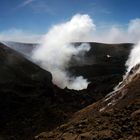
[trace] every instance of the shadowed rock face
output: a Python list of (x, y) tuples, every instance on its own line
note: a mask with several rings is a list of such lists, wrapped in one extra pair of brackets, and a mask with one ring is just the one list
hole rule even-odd
[[(30, 62), (16, 52), (8, 48), (2, 44), (0, 44), (0, 135), (10, 135), (12, 136), (20, 134), (22, 135), (25, 134), (25, 136), (32, 133), (29, 131), (35, 131), (36, 127), (37, 123), (36, 121), (40, 121), (40, 115), (42, 115), (42, 120), (45, 116), (43, 118), (43, 112), (41, 112), (41, 106), (43, 107), (45, 103), (45, 97), (51, 98), (54, 94), (51, 79), (52, 81), (52, 77), (50, 73), (42, 69), (36, 65)], [(9, 137), (10, 140), (13, 137)]]
[[(70, 62), (67, 70), (68, 70), (72, 76), (78, 76), (82, 75), (84, 78), (88, 79), (89, 82), (91, 82), (88, 89), (93, 93), (93, 90), (104, 95), (108, 92), (110, 92), (116, 84), (117, 83), (122, 80), (122, 75), (124, 74), (125, 70), (125, 63), (127, 59), (133, 44), (129, 43), (119, 44), (111, 44), (95, 43), (91, 42), (89, 43), (91, 47), (90, 51), (85, 53), (85, 54), (82, 53), (77, 56), (73, 56)], [(27, 56), (31, 55), (31, 53), (33, 49), (37, 45), (33, 44), (27, 44), (11, 42), (8, 42), (7, 45), (13, 49), (17, 50), (18, 51), (24, 55)], [(75, 46), (77, 46), (81, 44), (82, 43), (74, 43)], [(95, 95), (90, 95), (93, 96)]]
[[(116, 140), (120, 139), (125, 140), (138, 140), (140, 137), (140, 126), (139, 128), (140, 120), (140, 86), (139, 88), (140, 82), (140, 73), (134, 73), (130, 72), (127, 78), (122, 81), (122, 86), (111, 94), (102, 99), (95, 103), (85, 108), (74, 114), (70, 121), (67, 122), (67, 123), (60, 126), (56, 129), (50, 132), (42, 133), (34, 138), (37, 140), (76, 140), (74, 139), (81, 140)], [(133, 72), (138, 70), (136, 69), (139, 68), (139, 65), (136, 66), (136, 67), (132, 69)], [(126, 82), (126, 79), (128, 79), (130, 78), (132, 79)]]
[(70, 72), (71, 72), (75, 75), (82, 75), (92, 81), (92, 77), (95, 77), (105, 75), (116, 74), (120, 74), (124, 73), (125, 65), (124, 65), (127, 59), (133, 44), (125, 43), (127, 44), (110, 44), (94, 43), (90, 43), (91, 48), (89, 52), (87, 52), (83, 55), (84, 54), (79, 54), (79, 57), (73, 56), (73, 57), (70, 63), (71, 64), (70, 68)]
[[(91, 47), (90, 51), (81, 56), (80, 54), (79, 57), (73, 57), (70, 63), (70, 66), (68, 70), (74, 75), (78, 76), (81, 75), (88, 79), (91, 83), (88, 86), (87, 90), (85, 90), (85, 92), (98, 100), (100, 99), (108, 93), (112, 91), (115, 86), (122, 80), (122, 75), (124, 75), (125, 71), (125, 63), (128, 58), (129, 54), (133, 44), (128, 43), (124, 44), (111, 44), (93, 43), (91, 41), (90, 45)], [(75, 45), (79, 45), (79, 42), (78, 44)]]
[(33, 136), (40, 132), (44, 130), (50, 130), (60, 124), (73, 113), (89, 104), (93, 102), (93, 98), (89, 100), (86, 95), (79, 95), (77, 91), (71, 91), (67, 89), (63, 90), (52, 84), (52, 75), (26, 59), (18, 53), (14, 51), (2, 44), (0, 44), (0, 103), (0, 138), (11, 140), (11, 139), (24, 140), (29, 140), (33, 139)]
[[(124, 63), (127, 58), (132, 44), (108, 45), (95, 43), (91, 43), (92, 48), (90, 52), (87, 53), (82, 61), (77, 60), (77, 58), (73, 57), (69, 69), (73, 75), (84, 75), (84, 77), (88, 78), (91, 82), (87, 89), (80, 91), (76, 91), (67, 89), (61, 89), (56, 86), (52, 84), (52, 77), (50, 73), (42, 69), (36, 65), (26, 59), (20, 54), (14, 51), (2, 44), (0, 44), (0, 109), (0, 138), (8, 140), (26, 140), (32, 140), (34, 136), (41, 132), (46, 131), (50, 131), (54, 128), (65, 122), (72, 117), (73, 113), (100, 99), (105, 96), (108, 92), (112, 91), (113, 87), (120, 81), (125, 70)], [(112, 57), (106, 57), (107, 54)], [(109, 50), (107, 46), (110, 46)]]

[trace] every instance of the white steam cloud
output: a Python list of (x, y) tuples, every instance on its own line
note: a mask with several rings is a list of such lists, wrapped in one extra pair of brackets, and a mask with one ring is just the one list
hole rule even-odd
[(0, 41), (12, 41), (16, 42), (31, 43), (40, 43), (40, 41), (43, 36), (44, 35), (35, 34), (21, 30), (22, 29), (16, 29), (14, 28), (12, 29), (0, 32)]
[(140, 41), (135, 45), (133, 47), (133, 49), (132, 49), (128, 59), (126, 63), (127, 69), (127, 73), (135, 66), (138, 64), (140, 64)]
[[(102, 27), (93, 23), (91, 17), (90, 19), (89, 15), (78, 15), (80, 16), (81, 16), (83, 23), (80, 23), (80, 19), (78, 24), (78, 19), (74, 18), (79, 16), (77, 15), (75, 16), (74, 16), (72, 20), (74, 21), (75, 19), (75, 23), (73, 22), (73, 32), (77, 26), (78, 25), (80, 25), (81, 28), (83, 28), (83, 32), (81, 35), (82, 41), (86, 41), (86, 42), (90, 41), (93, 42), (112, 43), (127, 43), (129, 42), (136, 43), (139, 41), (140, 33), (140, 18), (133, 19), (128, 22), (128, 24), (122, 27), (121, 25), (104, 26)], [(38, 43), (44, 35), (45, 34), (40, 35), (27, 32), (24, 31), (20, 29), (14, 29), (16, 28), (1, 32), (0, 33), (0, 40), (3, 41), (10, 41), (25, 42), (29, 43), (34, 42)], [(92, 23), (92, 27), (88, 35), (83, 37), (82, 36), (85, 30), (85, 27), (81, 27), (85, 24), (86, 24), (86, 16), (87, 16), (90, 23)], [(72, 38), (76, 41), (78, 40), (79, 41), (77, 37), (76, 38)], [(60, 26), (63, 26), (63, 24), (60, 24)], [(69, 24), (71, 23), (67, 23), (65, 24)], [(77, 28), (77, 32), (79, 32), (78, 30)], [(56, 26), (52, 27), (55, 28), (55, 27)], [(57, 25), (56, 28), (58, 27)], [(82, 32), (81, 30), (80, 32)], [(66, 29), (66, 26), (65, 27)], [(68, 32), (68, 29), (67, 30)], [(60, 35), (60, 32), (59, 33)]]
[[(79, 46), (75, 47), (71, 42), (91, 42), (114, 43), (129, 43), (127, 42), (137, 43), (140, 39), (140, 18), (134, 19), (129, 21), (128, 25), (124, 27), (118, 26), (111, 26), (105, 29), (100, 31), (100, 27), (95, 25), (93, 21), (89, 15), (82, 15), (78, 14), (73, 16), (71, 20), (64, 23), (52, 27), (46, 35), (36, 35), (19, 30), (16, 29), (3, 32), (0, 32), (0, 41), (7, 41), (30, 42), (42, 42), (41, 45), (34, 50), (32, 55), (32, 59), (45, 69), (51, 72), (53, 76), (53, 82), (59, 86), (63, 88), (67, 87), (73, 89), (83, 89), (87, 87), (88, 81), (81, 76), (77, 77), (72, 77), (71, 74), (66, 71), (68, 64), (71, 59), (72, 55), (77, 55), (84, 52), (89, 51), (90, 47), (88, 43), (83, 43)], [(134, 66), (140, 62), (140, 56), (139, 58), (140, 50), (140, 41), (132, 50), (130, 54), (129, 58), (126, 63), (127, 69), (127, 73)]]
[(91, 19), (88, 15), (78, 15), (80, 14), (73, 16), (71, 20), (65, 23), (54, 26), (45, 36), (42, 43), (38, 48), (33, 51), (33, 55), (32, 58), (37, 62), (45, 69), (51, 72), (53, 76), (53, 83), (57, 84), (57, 85), (62, 88), (69, 87), (67, 88), (79, 90), (87, 88), (88, 84), (88, 81), (81, 76), (77, 77), (74, 77), (69, 74), (66, 70), (68, 66), (68, 62), (70, 61), (72, 56), (75, 55), (75, 56), (79, 54), (90, 50), (90, 46), (86, 43), (82, 43), (81, 45), (75, 47), (74, 44), (70, 44), (73, 42), (82, 42), (87, 41), (87, 40), (91, 35), (95, 29), (95, 25), (94, 25), (92, 20)]
[(92, 41), (107, 43), (137, 43), (139, 41), (140, 37), (140, 19), (138, 18), (136, 19), (130, 20), (127, 26), (125, 27), (123, 27), (119, 25), (118, 26), (113, 25), (105, 30), (100, 31), (100, 34), (99, 31), (93, 34), (91, 42)]

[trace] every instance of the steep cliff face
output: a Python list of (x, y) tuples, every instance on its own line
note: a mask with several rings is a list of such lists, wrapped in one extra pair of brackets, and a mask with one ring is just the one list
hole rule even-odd
[(73, 118), (66, 124), (62, 125), (53, 131), (48, 133), (43, 133), (37, 136), (36, 137), (37, 140), (62, 140), (60, 139), (69, 140), (103, 140), (116, 140), (120, 139), (125, 140), (136, 140), (140, 138), (140, 130), (139, 126), (140, 122), (139, 116), (140, 118), (140, 90), (139, 86), (140, 84), (140, 80), (139, 65), (136, 65), (125, 78), (122, 82), (122, 84), (113, 92), (101, 100), (85, 108), (74, 114)]

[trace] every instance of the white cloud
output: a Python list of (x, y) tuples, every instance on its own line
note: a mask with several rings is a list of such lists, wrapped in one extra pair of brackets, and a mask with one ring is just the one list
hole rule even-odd
[(59, 87), (64, 88), (66, 87), (79, 90), (87, 88), (88, 84), (88, 81), (81, 76), (77, 77), (74, 77), (69, 74), (66, 70), (67, 67), (69, 62), (70, 61), (72, 56), (75, 55), (75, 56), (82, 52), (83, 53), (87, 51), (89, 51), (90, 47), (88, 43), (83, 43), (80, 45), (76, 47), (69, 43), (74, 42), (85, 41), (91, 36), (95, 29), (95, 26), (93, 22), (88, 15), (82, 15), (78, 14), (74, 16), (73, 15), (72, 19), (62, 24), (55, 25), (55, 26), (51, 28), (47, 34), (45, 35), (44, 39), (39, 47), (34, 50), (32, 59), (34, 60), (43, 68), (51, 72), (53, 76), (53, 83), (58, 85)]
[(51, 15), (55, 15), (55, 13), (52, 7), (51, 8), (45, 0), (26, 0), (24, 1), (18, 5), (15, 9), (18, 9), (28, 6), (28, 9), (29, 7), (32, 11), (33, 12), (37, 14), (38, 13), (46, 13)]
[[(135, 43), (139, 41), (140, 39), (140, 19), (138, 18), (136, 19), (130, 20), (126, 27), (122, 27), (122, 25), (116, 25), (106, 26), (106, 23), (104, 28), (99, 28), (102, 27), (94, 24), (93, 28), (92, 29), (88, 35), (84, 36), (84, 39), (81, 39), (82, 41), (86, 41), (86, 42), (90, 41), (108, 43), (125, 43), (130, 42)], [(0, 32), (0, 40), (21, 41), (19, 42), (38, 42), (41, 38), (44, 35), (41, 35), (29, 33), (23, 30), (17, 29), (11, 29), (6, 31)], [(75, 23), (75, 27), (80, 23), (77, 23), (79, 22)], [(93, 22), (91, 18), (89, 17), (91, 21), (92, 22)], [(82, 23), (79, 24), (82, 25)], [(84, 26), (83, 29), (84, 31)], [(80, 42), (80, 38), (79, 40)]]
[(32, 59), (39, 63), (40, 66), (45, 69), (51, 72), (53, 76), (53, 82), (58, 85), (58, 86), (63, 88), (66, 87), (74, 89), (83, 89), (87, 87), (88, 83), (88, 81), (81, 76), (82, 77), (71, 77), (71, 76), (66, 70), (68, 66), (68, 63), (73, 55), (77, 55), (78, 54), (82, 51), (88, 51), (90, 47), (88, 44), (83, 44), (75, 48), (73, 45), (72, 45), (68, 43), (75, 42), (86, 42), (93, 41), (110, 43), (131, 42), (137, 42), (140, 38), (140, 34), (139, 30), (140, 26), (140, 19), (131, 20), (128, 25), (128, 28), (126, 29), (121, 28), (121, 26), (112, 26), (107, 30), (100, 33), (96, 30), (97, 28), (93, 21), (90, 17), (89, 15), (82, 15), (78, 14), (74, 16), (73, 15), (72, 19), (64, 23), (56, 25), (50, 29), (48, 33), (44, 36), (44, 39), (39, 47), (33, 52), (33, 56)]
[(20, 7), (24, 7), (30, 4), (36, 0), (26, 0), (22, 2), (19, 6)]
[(67, 87), (77, 89), (82, 89), (87, 87), (88, 83), (88, 81), (82, 77), (71, 77), (71, 75), (66, 71), (67, 67), (67, 65), (69, 61), (73, 55), (76, 55), (82, 51), (84, 52), (89, 50), (90, 48), (89, 44), (84, 44), (84, 43), (76, 48), (72, 45), (68, 44), (71, 42), (91, 42), (116, 43), (132, 42), (137, 43), (140, 39), (140, 19), (136, 19), (130, 20), (130, 21), (127, 26), (127, 28), (122, 28), (122, 26), (117, 26), (113, 25), (109, 27), (106, 30), (98, 31), (99, 27), (93, 22), (89, 15), (83, 15), (77, 14), (72, 17), (72, 19), (64, 23), (59, 24), (52, 27), (46, 35), (42, 35), (34, 34), (17, 29), (12, 29), (7, 31), (1, 32), (0, 33), (0, 40), (3, 41), (11, 41), (26, 42), (26, 43), (30, 42), (34, 43), (41, 42), (41, 46), (36, 50), (35, 51), (32, 58), (37, 62), (39, 62), (41, 67), (52, 72), (53, 76), (53, 82), (63, 88), (67, 86)]
[(130, 43), (128, 42), (133, 43), (137, 43), (140, 39), (140, 19), (132, 19), (134, 20), (130, 20), (127, 27), (125, 27), (125, 28), (120, 25), (113, 25), (109, 27), (106, 28), (108, 29), (98, 32), (97, 30), (97, 32), (93, 34), (91, 42), (92, 41), (107, 43)]
[(54, 15), (54, 11), (52, 6), (51, 8), (49, 4), (48, 6), (48, 3), (46, 1), (42, 0), (38, 1), (37, 1), (31, 4), (30, 7), (34, 13), (45, 13), (49, 14)]
[(35, 34), (23, 31), (24, 30), (16, 29), (11, 29), (6, 31), (0, 32), (0, 41), (12, 41), (19, 42), (32, 43), (36, 43), (40, 42), (41, 39), (43, 35)]

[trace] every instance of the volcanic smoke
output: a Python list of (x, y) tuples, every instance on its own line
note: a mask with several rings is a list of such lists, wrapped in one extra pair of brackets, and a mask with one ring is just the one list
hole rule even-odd
[(37, 63), (43, 68), (51, 72), (53, 77), (53, 83), (57, 85), (62, 88), (68, 87), (70, 89), (81, 90), (87, 88), (89, 82), (82, 76), (75, 77), (70, 74), (67, 70), (65, 69), (69, 67), (68, 64), (71, 59), (73, 55), (75, 56), (81, 53), (86, 52), (90, 50), (90, 45), (87, 43), (83, 43), (80, 45), (75, 47), (73, 42), (82, 42), (87, 41), (87, 40), (91, 35), (95, 29), (95, 25), (93, 23), (92, 19), (87, 15), (82, 15), (78, 14), (74, 16), (73, 16), (71, 20), (66, 22), (66, 23), (56, 25), (50, 29), (43, 39), (41, 45), (38, 46), (33, 52), (32, 59)]

